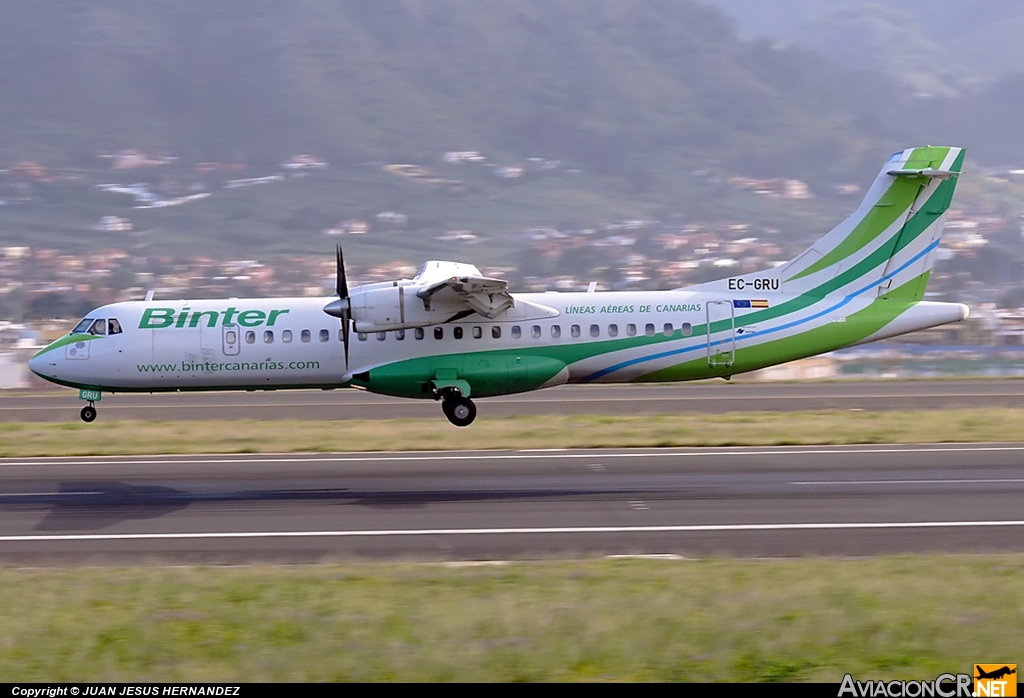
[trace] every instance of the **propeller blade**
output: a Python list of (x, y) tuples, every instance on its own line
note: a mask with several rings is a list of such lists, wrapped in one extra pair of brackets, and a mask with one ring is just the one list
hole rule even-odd
[(328, 304), (324, 309), (327, 314), (339, 318), (342, 332), (342, 339), (344, 347), (345, 363), (346, 371), (349, 364), (350, 326), (351, 312), (348, 288), (343, 256), (342, 247), (338, 243), (337, 250), (336, 289), (339, 299)]
[(339, 319), (342, 332), (342, 339), (344, 346), (346, 365), (346, 369), (348, 365), (349, 349), (349, 341), (351, 312), (348, 298), (345, 298), (333, 301), (324, 306), (323, 310), (326, 314)]
[(349, 362), (349, 337), (350, 327), (349, 314), (346, 310), (345, 316), (341, 318), (342, 330), (342, 337), (344, 349), (346, 371), (348, 370)]
[(345, 272), (342, 248), (339, 243), (337, 246), (337, 261), (336, 284), (336, 288), (339, 298), (344, 299), (349, 296), (347, 281)]

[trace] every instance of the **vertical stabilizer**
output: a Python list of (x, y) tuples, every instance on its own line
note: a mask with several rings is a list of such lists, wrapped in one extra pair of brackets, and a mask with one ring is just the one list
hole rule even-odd
[(866, 284), (878, 284), (875, 297), (920, 300), (923, 296), (965, 153), (963, 148), (926, 146), (896, 152), (887, 160), (856, 211), (810, 247), (793, 259), (773, 269), (692, 287), (696, 289), (731, 289), (757, 288), (791, 294), (823, 295), (861, 291)]
[(928, 146), (903, 150), (892, 155), (885, 164), (858, 209), (829, 233), (796, 258), (778, 269), (787, 292), (835, 292), (841, 289), (830, 281), (842, 279), (841, 288), (850, 283), (879, 282), (877, 296), (896, 294), (903, 300), (918, 300), (922, 297), (935, 256), (945, 219), (962, 165), (965, 151), (961, 148)]

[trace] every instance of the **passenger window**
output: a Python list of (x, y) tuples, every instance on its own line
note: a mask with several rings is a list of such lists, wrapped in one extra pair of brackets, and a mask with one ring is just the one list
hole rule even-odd
[(416, 340), (420, 340), (424, 339), (425, 333), (423, 327), (416, 327), (414, 330), (414, 336)]
[(310, 342), (311, 338), (311, 332), (307, 329), (301, 330), (301, 341), (305, 343)]
[(502, 331), (500, 326), (496, 325), (491, 327), (491, 332), (492, 338), (497, 339), (501, 338)]
[(581, 336), (581, 329), (579, 325), (574, 325), (571, 326), (570, 332), (572, 337), (577, 338)]
[(89, 334), (96, 335), (106, 335), (106, 319), (97, 319), (89, 330)]
[(285, 343), (290, 343), (292, 340), (292, 330), (282, 330), (282, 341)]
[(443, 339), (444, 332), (442, 327), (435, 327), (433, 331), (434, 338), (437, 340)]
[(118, 320), (114, 318), (110, 318), (108, 321), (108, 334), (111, 335), (118, 334), (122, 333), (122, 329)]
[(610, 337), (616, 337), (618, 334), (618, 328), (617, 324), (610, 324), (608, 328), (608, 333)]
[(666, 337), (672, 336), (673, 332), (673, 327), (671, 323), (665, 323), (664, 325), (663, 332)]
[(533, 325), (531, 329), (531, 336), (534, 338), (539, 338), (541, 335), (541, 327), (538, 325)]
[(511, 330), (511, 334), (512, 338), (516, 338), (516, 339), (520, 338), (522, 333), (520, 326), (514, 325)]
[(366, 341), (368, 337), (367, 333), (361, 332), (356, 334), (359, 341)]
[(237, 341), (237, 334), (235, 330), (230, 330), (225, 333), (225, 343), (229, 345), (234, 345)]
[(405, 339), (405, 334), (406, 334), (404, 329), (400, 329), (395, 332), (395, 338), (400, 341)]
[(319, 340), (322, 342), (328, 342), (330, 338), (330, 332), (326, 329), (321, 329), (319, 332)]
[(683, 336), (690, 336), (692, 333), (692, 325), (688, 322), (684, 322), (681, 327), (681, 331)]
[(255, 344), (255, 332), (250, 330), (246, 332), (245, 336), (245, 340), (247, 344)]
[(478, 339), (482, 338), (482, 328), (479, 326), (474, 326), (472, 329), (472, 335), (474, 339)]
[(654, 336), (656, 333), (655, 325), (652, 323), (647, 323), (645, 327), (645, 332), (646, 336)]
[(273, 331), (267, 329), (264, 333), (263, 338), (265, 343), (272, 343), (274, 338), (273, 335)]
[(636, 325), (632, 323), (628, 323), (626, 327), (626, 334), (631, 337), (636, 335), (637, 331)]
[(561, 330), (560, 325), (551, 325), (551, 336), (554, 338), (559, 338), (561, 334)]
[(386, 332), (381, 331), (376, 333), (376, 337), (378, 341), (384, 341), (386, 338)]
[(460, 325), (453, 328), (453, 335), (455, 339), (463, 339), (463, 329)]
[(600, 337), (600, 328), (598, 324), (592, 324), (590, 327), (590, 337)]

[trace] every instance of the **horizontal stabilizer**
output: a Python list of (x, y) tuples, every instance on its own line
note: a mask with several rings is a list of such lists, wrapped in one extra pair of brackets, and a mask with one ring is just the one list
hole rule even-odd
[(959, 175), (959, 172), (948, 170), (942, 170), (931, 168), (923, 168), (925, 169), (907, 170), (890, 170), (885, 174), (898, 177), (917, 177), (921, 176), (945, 180)]

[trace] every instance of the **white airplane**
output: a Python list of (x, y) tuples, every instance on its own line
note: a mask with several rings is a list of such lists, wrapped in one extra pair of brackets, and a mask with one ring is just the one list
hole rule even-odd
[(680, 289), (664, 291), (511, 294), (505, 281), (484, 277), (472, 264), (428, 261), (413, 279), (348, 287), (339, 246), (336, 297), (122, 302), (96, 308), (71, 331), (36, 354), (28, 363), (32, 371), (48, 381), (80, 390), (82, 420), (93, 422), (101, 393), (354, 387), (392, 396), (440, 400), (445, 417), (456, 426), (468, 426), (477, 414), (473, 400), (571, 383), (658, 382), (724, 377), (963, 319), (970, 313), (966, 305), (922, 301), (964, 156), (963, 148), (923, 147), (898, 151), (888, 159), (857, 211), (793, 260), (771, 269)]

